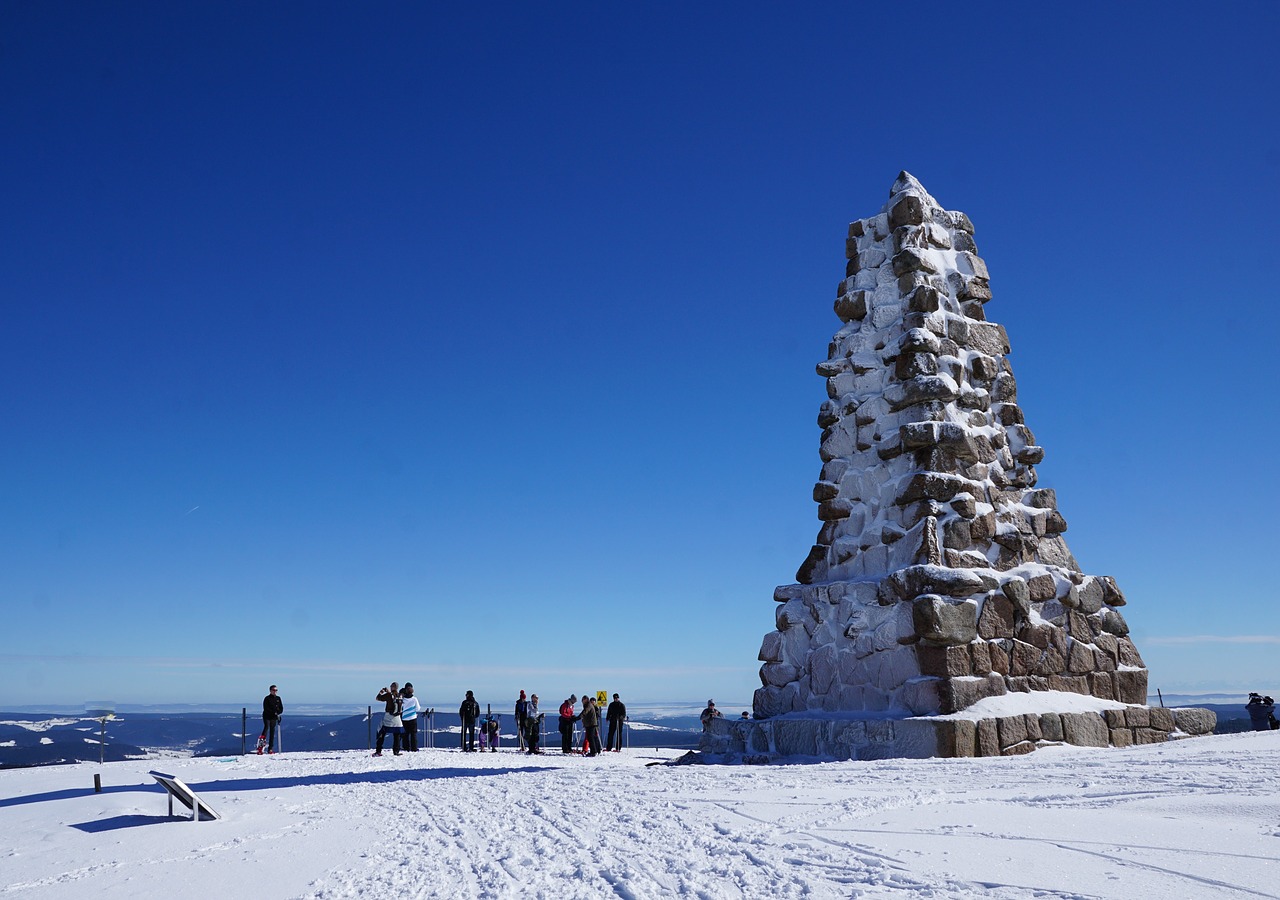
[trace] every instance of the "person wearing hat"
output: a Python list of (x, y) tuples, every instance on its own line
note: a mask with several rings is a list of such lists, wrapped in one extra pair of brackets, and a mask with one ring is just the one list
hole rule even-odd
[(476, 752), (476, 723), (480, 715), (480, 708), (478, 702), (474, 699), (473, 691), (467, 690), (465, 698), (459, 709), (459, 714), (461, 725), (462, 751), (467, 752)]
[(401, 755), (403, 724), (401, 719), (402, 701), (398, 683), (392, 682), (389, 687), (384, 687), (376, 694), (376, 699), (385, 704), (382, 723), (377, 734), (374, 757), (382, 757), (382, 751), (387, 733), (392, 735), (393, 755)]
[(529, 702), (526, 698), (526, 694), (524, 690), (520, 690), (518, 699), (515, 704), (515, 718), (517, 729), (517, 749), (524, 750), (526, 745), (525, 734), (528, 714)]
[(607, 708), (606, 717), (608, 724), (608, 733), (605, 747), (606, 751), (621, 752), (623, 724), (627, 717), (626, 706), (620, 701), (619, 694), (614, 693), (612, 701)]
[(403, 750), (411, 752), (417, 752), (418, 748), (417, 734), (418, 730), (418, 717), (422, 707), (415, 695), (412, 683), (406, 682), (401, 690), (402, 711), (401, 718), (404, 729), (402, 744)]
[(706, 706), (700, 715), (700, 719), (704, 730), (708, 730), (713, 719), (722, 717), (722, 714), (715, 706), (714, 700), (709, 699)]

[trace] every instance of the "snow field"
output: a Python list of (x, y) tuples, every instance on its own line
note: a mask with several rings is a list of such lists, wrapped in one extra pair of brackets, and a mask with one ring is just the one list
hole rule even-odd
[[(1129, 749), (1048, 748), (1024, 757), (968, 760), (897, 760), (760, 767), (646, 767), (675, 751), (635, 750), (596, 758), (432, 751), (373, 759), (358, 751), (164, 761), (161, 768), (185, 780), (225, 818), (215, 823), (169, 820), (166, 798), (146, 774), (154, 760), (0, 772), (0, 827), (11, 845), (0, 852), (0, 895), (42, 898), (213, 896), (332, 899), (373, 897), (694, 898), (1060, 898), (1280, 897), (1280, 736), (1244, 733)], [(100, 770), (106, 790), (94, 795), (91, 776)]]

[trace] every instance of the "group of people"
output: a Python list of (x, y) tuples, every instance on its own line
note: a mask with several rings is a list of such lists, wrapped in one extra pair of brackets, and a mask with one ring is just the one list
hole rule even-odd
[(1262, 731), (1280, 729), (1280, 723), (1274, 715), (1274, 700), (1269, 696), (1262, 696), (1255, 692), (1251, 692), (1246, 707), (1251, 721), (1252, 731)]
[(374, 757), (382, 756), (386, 735), (391, 734), (393, 755), (400, 755), (401, 751), (414, 752), (418, 751), (417, 720), (421, 710), (421, 705), (415, 696), (412, 683), (406, 682), (402, 688), (393, 681), (389, 686), (381, 688), (375, 698), (384, 704), (383, 718), (377, 734)]
[[(581, 711), (576, 710), (577, 696), (572, 694), (559, 707), (559, 725), (562, 754), (579, 753), (573, 746), (574, 724), (581, 722), (584, 734), (583, 755), (596, 756), (604, 750), (621, 751), (623, 724), (627, 718), (626, 708), (616, 692), (604, 715), (609, 725), (607, 746), (602, 747), (600, 735), (601, 715), (598, 704), (593, 697), (583, 694)], [(476, 752), (477, 722), (480, 726), (480, 751), (485, 749), (486, 738), (490, 749), (496, 752), (499, 735), (498, 719), (490, 714), (481, 723), (479, 706), (472, 691), (467, 691), (459, 711), (461, 726), (461, 747), (464, 752)], [(541, 754), (541, 733), (546, 714), (540, 710), (538, 696), (521, 690), (515, 704), (517, 749), (527, 754)]]
[[(601, 711), (595, 698), (585, 693), (581, 699), (581, 710), (577, 710), (578, 697), (572, 694), (559, 707), (559, 725), (562, 752), (595, 756), (605, 751), (621, 752), (624, 724), (627, 720), (627, 711), (617, 692), (602, 716), (608, 724), (607, 740), (601, 747)], [(372, 756), (382, 757), (386, 738), (390, 734), (393, 755), (418, 751), (418, 717), (424, 712), (409, 681), (401, 688), (396, 681), (376, 692), (376, 700), (385, 705)], [(461, 750), (476, 753), (479, 730), (479, 750), (497, 751), (500, 738), (499, 717), (489, 714), (482, 721), (480, 705), (469, 689), (458, 711), (461, 724)], [(518, 750), (529, 754), (541, 754), (540, 742), (545, 713), (539, 710), (539, 696), (521, 690), (515, 705)], [(274, 754), (277, 748), (279, 723), (283, 713), (283, 704), (276, 685), (271, 685), (263, 704), (263, 729), (256, 752)], [(573, 747), (574, 725), (580, 722), (585, 735), (581, 752)], [(711, 700), (701, 716), (705, 729), (711, 717), (721, 716)]]
[(602, 748), (600, 736), (601, 714), (597, 700), (586, 693), (581, 699), (581, 712), (577, 711), (575, 705), (578, 701), (577, 695), (571, 695), (563, 701), (559, 709), (559, 727), (562, 753), (567, 754), (577, 752), (573, 746), (574, 723), (581, 722), (584, 734), (583, 755), (595, 756), (604, 751), (621, 752), (623, 724), (627, 718), (626, 707), (615, 692), (612, 701), (605, 711), (604, 718), (608, 723), (608, 741)]

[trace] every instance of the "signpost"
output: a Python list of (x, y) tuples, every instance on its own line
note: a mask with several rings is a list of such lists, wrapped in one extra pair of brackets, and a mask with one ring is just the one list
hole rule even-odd
[(100, 765), (104, 764), (105, 754), (105, 727), (108, 720), (114, 718), (114, 701), (89, 701), (85, 704), (87, 716), (100, 720)]

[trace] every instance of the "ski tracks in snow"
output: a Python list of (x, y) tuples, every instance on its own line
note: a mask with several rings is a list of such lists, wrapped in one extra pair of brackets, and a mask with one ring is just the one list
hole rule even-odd
[[(1208, 890), (1223, 896), (1275, 896), (1238, 870), (1268, 863), (1266, 848), (1231, 855), (1196, 853), (1193, 824), (1163, 846), (1146, 846), (1124, 816), (1178, 818), (1184, 808), (1212, 818), (1216, 806), (1241, 803), (1239, 773), (1218, 765), (1178, 765), (1165, 751), (1101, 754), (1095, 767), (1072, 752), (1038, 754), (1037, 765), (1007, 760), (924, 760), (775, 767), (644, 767), (640, 756), (571, 757), (461, 756), (454, 751), (426, 752), (411, 760), (357, 760), (372, 769), (404, 769), (402, 782), (372, 777), (318, 787), (344, 808), (358, 807), (378, 837), (357, 864), (338, 867), (313, 884), (309, 899), (332, 900), (367, 897), (584, 898), (732, 900), (739, 898), (984, 898), (990, 900), (1193, 895)], [(1117, 822), (1114, 834), (1070, 833), (1076, 821), (1096, 821), (1100, 808)], [(1253, 803), (1272, 803), (1278, 777), (1259, 764)], [(976, 804), (986, 808), (982, 821), (1007, 821), (1007, 831), (972, 828)], [(1080, 863), (1093, 858), (1085, 879)]]

